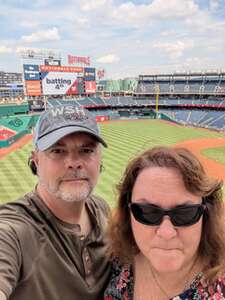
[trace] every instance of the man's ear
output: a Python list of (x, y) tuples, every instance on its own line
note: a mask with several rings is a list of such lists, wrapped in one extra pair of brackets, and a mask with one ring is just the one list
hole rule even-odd
[(31, 153), (31, 159), (35, 164), (37, 166), (39, 161), (38, 156), (38, 151), (37, 150), (33, 150)]
[(101, 161), (100, 169), (100, 173), (102, 173), (105, 169), (103, 163)]
[(30, 157), (28, 159), (28, 165), (31, 170), (33, 175), (37, 175), (37, 165), (38, 159), (37, 154), (34, 153), (34, 151), (32, 151)]

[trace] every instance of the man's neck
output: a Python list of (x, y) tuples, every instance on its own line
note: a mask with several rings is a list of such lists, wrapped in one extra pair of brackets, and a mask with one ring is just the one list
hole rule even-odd
[(52, 195), (45, 189), (38, 185), (37, 188), (37, 192), (40, 197), (45, 204), (57, 218), (67, 223), (74, 224), (80, 224), (82, 220), (81, 220), (84, 214), (85, 208), (85, 203), (84, 201), (78, 202), (70, 202), (64, 201), (55, 197)]

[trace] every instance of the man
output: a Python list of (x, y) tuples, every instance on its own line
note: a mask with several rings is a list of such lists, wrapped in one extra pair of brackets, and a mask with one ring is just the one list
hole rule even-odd
[(101, 169), (101, 145), (108, 147), (100, 135), (95, 119), (86, 109), (71, 105), (63, 105), (54, 107), (42, 114), (35, 128), (34, 135), (34, 147), (30, 161), (32, 172), (38, 176), (38, 183), (35, 190), (14, 202), (2, 205), (0, 209), (0, 300), (90, 300), (100, 300), (110, 271), (109, 262), (105, 255), (106, 246), (105, 233), (109, 211), (108, 205), (101, 199), (91, 195)]

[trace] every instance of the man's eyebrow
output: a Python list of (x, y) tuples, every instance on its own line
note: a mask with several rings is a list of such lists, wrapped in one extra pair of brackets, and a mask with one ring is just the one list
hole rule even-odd
[(56, 142), (55, 144), (51, 146), (52, 149), (52, 147), (65, 146), (65, 144), (61, 142)]
[(98, 143), (97, 141), (89, 141), (91, 142), (87, 142), (80, 145), (80, 147), (93, 147), (93, 148), (97, 147)]

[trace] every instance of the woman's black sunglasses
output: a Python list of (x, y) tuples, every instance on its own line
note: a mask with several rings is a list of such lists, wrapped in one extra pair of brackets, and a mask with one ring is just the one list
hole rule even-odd
[(174, 226), (189, 226), (194, 224), (198, 222), (203, 214), (206, 206), (203, 204), (186, 205), (177, 207), (170, 209), (163, 209), (157, 206), (150, 204), (144, 203), (140, 203), (132, 202), (134, 203), (129, 203), (129, 207), (135, 219), (139, 222), (146, 225), (152, 225), (150, 226), (160, 225), (162, 221), (164, 216), (169, 216), (171, 221)]

